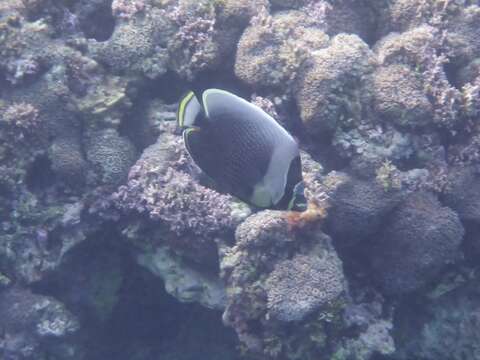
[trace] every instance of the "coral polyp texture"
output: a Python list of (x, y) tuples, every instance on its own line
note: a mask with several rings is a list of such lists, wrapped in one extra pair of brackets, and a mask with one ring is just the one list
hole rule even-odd
[[(0, 360), (194, 359), (252, 360), (407, 360), (480, 360), (478, 342), (480, 223), (480, 2), (475, 0), (58, 0), (0, 0)], [(299, 144), (307, 204), (305, 212), (255, 208), (239, 200), (201, 171), (190, 156), (176, 122), (177, 101), (191, 89), (199, 96), (206, 88), (226, 89), (262, 108), (290, 132)]]
[(267, 305), (269, 315), (283, 321), (297, 321), (303, 319), (317, 308), (324, 306), (338, 298), (344, 290), (343, 281), (343, 274), (338, 258), (335, 254), (330, 258), (324, 258), (312, 256), (298, 255), (292, 259), (281, 262), (275, 267), (273, 272), (269, 276), (266, 283), (268, 301)]

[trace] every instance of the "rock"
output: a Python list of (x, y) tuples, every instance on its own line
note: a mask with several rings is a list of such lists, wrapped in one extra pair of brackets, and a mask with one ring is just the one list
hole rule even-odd
[[(13, 287), (4, 291), (0, 291), (0, 316), (2, 320), (2, 340), (0, 340), (0, 353), (6, 359), (23, 359), (28, 360), (39, 359), (43, 360), (48, 358), (49, 349), (68, 344), (69, 337), (77, 333), (79, 329), (79, 322), (62, 304), (52, 298), (33, 294), (29, 290)], [(72, 355), (74, 355), (74, 348), (72, 347)]]
[(224, 286), (219, 278), (213, 274), (206, 270), (203, 274), (201, 271), (189, 266), (179, 257), (170, 251), (165, 247), (158, 247), (155, 252), (142, 254), (138, 256), (137, 260), (139, 264), (147, 268), (164, 281), (166, 291), (180, 301), (188, 303), (196, 302), (210, 309), (223, 310), (226, 305), (226, 294)]

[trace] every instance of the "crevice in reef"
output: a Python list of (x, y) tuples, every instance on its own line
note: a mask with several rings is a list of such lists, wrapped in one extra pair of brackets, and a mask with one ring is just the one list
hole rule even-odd
[(169, 71), (161, 77), (157, 79), (146, 81), (145, 86), (141, 90), (138, 97), (142, 99), (150, 99), (159, 98), (166, 103), (176, 103), (183, 94), (186, 88), (188, 88), (188, 84), (183, 80), (173, 71)]
[(4, 70), (0, 68), (0, 100), (8, 90), (10, 86), (9, 82), (7, 80), (7, 76)]
[(63, 10), (59, 12), (58, 26), (66, 32), (70, 31), (81, 30), (87, 39), (94, 39), (100, 42), (107, 41), (112, 36), (115, 25), (115, 20), (112, 14), (111, 4), (113, 0), (83, 0), (79, 1), (71, 0), (66, 0), (66, 3), (62, 6)]
[(119, 127), (119, 131), (120, 135), (128, 137), (134, 144), (139, 152), (143, 151), (147, 147), (156, 142), (158, 135), (158, 131), (153, 130), (156, 121), (175, 120), (176, 104), (185, 91), (188, 86), (173, 72), (168, 72), (161, 77), (153, 80), (149, 80), (141, 87), (136, 91), (133, 101), (133, 105)]
[(50, 187), (54, 185), (55, 181), (55, 176), (51, 166), (51, 162), (47, 156), (38, 156), (30, 166), (27, 172), (26, 179), (26, 184), (28, 189), (33, 192), (41, 192)]
[(107, 41), (112, 35), (114, 30), (115, 24), (115, 20), (112, 15), (111, 10), (111, 1), (110, 4), (106, 4), (100, 7), (93, 12), (87, 17), (80, 21), (80, 27), (84, 34), (86, 38), (90, 39), (94, 39), (100, 42)]
[(207, 309), (195, 304), (182, 304), (165, 292), (163, 281), (136, 263), (131, 255), (132, 249), (118, 240), (118, 234), (112, 232), (96, 234), (79, 245), (68, 254), (62, 266), (47, 280), (35, 285), (35, 291), (44, 295), (50, 295), (62, 301), (72, 313), (78, 316), (82, 325), (82, 330), (78, 336), (86, 351), (85, 358), (91, 360), (115, 359), (120, 360), (129, 360), (143, 354), (143, 358), (153, 358), (159, 353), (166, 359), (192, 360), (203, 359), (234, 360), (238, 359), (235, 353), (236, 339), (234, 333), (222, 325), (221, 313)]
[(238, 80), (233, 74), (233, 64), (231, 69), (227, 69), (224, 71), (218, 71), (218, 69), (212, 70), (204, 71), (198, 74), (192, 84), (190, 84), (191, 88), (196, 91), (202, 91), (209, 88), (220, 88), (229, 91), (238, 95), (246, 99), (250, 99), (252, 91), (248, 86)]
[(456, 64), (449, 62), (448, 62), (443, 65), (444, 72), (449, 83), (450, 84), (456, 88), (460, 90), (461, 88), (461, 83), (460, 85), (457, 78), (458, 76), (458, 68)]

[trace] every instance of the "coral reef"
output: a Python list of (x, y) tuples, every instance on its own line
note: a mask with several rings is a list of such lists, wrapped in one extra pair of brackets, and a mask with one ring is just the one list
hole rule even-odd
[(301, 12), (291, 11), (271, 16), (263, 9), (253, 20), (251, 25), (245, 31), (239, 41), (235, 65), (235, 73), (242, 80), (249, 84), (259, 87), (278, 87), (292, 84), (301, 66), (315, 49), (321, 49), (327, 45), (328, 37), (323, 31), (316, 26), (316, 22), (305, 23), (305, 18)]
[[(236, 229), (236, 244), (232, 247), (225, 246), (221, 251), (221, 269), (227, 284), (227, 305), (224, 315), (224, 321), (233, 326), (242, 342), (250, 352), (261, 354), (268, 359), (299, 352), (303, 358), (310, 359), (316, 345), (322, 347), (322, 340), (326, 335), (326, 328), (333, 319), (339, 317), (346, 288), (341, 267), (341, 263), (327, 236), (321, 233), (316, 233), (315, 237), (301, 237), (299, 230), (290, 230), (288, 218), (282, 212), (266, 210), (251, 216)], [(296, 334), (290, 335), (282, 328), (281, 322), (294, 322), (293, 326), (312, 337), (312, 343), (296, 344)], [(307, 316), (326, 318), (310, 328), (305, 323)], [(296, 250), (300, 253), (289, 260), (288, 254)], [(321, 273), (315, 273), (320, 269), (325, 271)], [(300, 301), (293, 301), (292, 295)], [(262, 273), (255, 269), (263, 269)]]
[(420, 127), (427, 124), (432, 116), (432, 107), (426, 95), (423, 90), (422, 83), (416, 74), (408, 66), (402, 65), (389, 65), (391, 66), (380, 67), (372, 76), (372, 84), (371, 84), (374, 108), (377, 114), (387, 121), (394, 121), (396, 125), (403, 126)]
[(163, 17), (153, 12), (143, 17), (133, 16), (129, 19), (124, 19), (124, 12), (116, 7), (115, 14), (119, 18), (119, 25), (115, 27), (114, 31), (111, 37), (106, 41), (99, 42), (94, 39), (90, 39), (88, 46), (93, 58), (111, 67), (114, 72), (121, 72), (140, 73), (148, 77), (156, 78), (167, 71), (167, 61), (168, 59), (166, 47), (167, 40), (173, 31), (172, 25)]
[[(420, 321), (410, 326), (399, 319), (400, 337), (407, 331), (414, 331), (419, 336), (407, 339), (403, 349), (395, 359), (408, 359), (414, 356), (420, 356), (425, 359), (457, 359), (468, 358), (475, 359), (480, 356), (480, 350), (477, 342), (473, 340), (479, 337), (477, 324), (479, 311), (478, 304), (478, 277), (469, 280), (465, 283), (416, 309), (418, 313), (422, 313)], [(403, 307), (398, 316), (410, 310)]]
[[(331, 360), (479, 359), (478, 336), (478, 266), (480, 218), (480, 3), (476, 0), (92, 0), (68, 1), (40, 0), (0, 0), (0, 358), (5, 360), (200, 359)], [(227, 193), (203, 173), (188, 155), (176, 124), (177, 101), (184, 92), (214, 87), (228, 89), (264, 109), (298, 139), (308, 208), (303, 212), (253, 209)]]
[(477, 170), (473, 167), (466, 167), (464, 168), (457, 169), (450, 174), (449, 184), (444, 193), (444, 202), (451, 208), (456, 211), (461, 220), (467, 222), (480, 223), (480, 206), (477, 190), (480, 184)]
[(298, 81), (298, 89), (295, 94), (303, 123), (310, 134), (314, 136), (326, 132), (332, 132), (338, 126), (347, 121), (356, 121), (361, 112), (361, 93), (365, 75), (372, 71), (375, 63), (375, 59), (367, 44), (355, 35), (340, 34), (331, 39), (327, 47), (315, 51), (312, 57), (311, 64), (307, 65), (300, 75)]
[(79, 329), (79, 322), (62, 304), (51, 298), (33, 294), (25, 289), (13, 287), (0, 293), (0, 315), (2, 319), (2, 341), (0, 341), (0, 353), (6, 359), (47, 359), (54, 348), (60, 356), (75, 356), (78, 350), (70, 339)]
[(166, 247), (158, 247), (154, 253), (148, 252), (139, 256), (138, 263), (147, 268), (164, 281), (166, 291), (177, 299), (182, 302), (189, 303), (196, 302), (210, 309), (223, 310), (226, 305), (226, 291), (224, 286), (218, 277), (208, 275), (191, 268), (179, 257), (174, 254)]
[(460, 254), (459, 249), (464, 233), (464, 229), (456, 213), (440, 204), (433, 194), (419, 192), (410, 195), (400, 207), (393, 213), (384, 230), (374, 242), (370, 255), (374, 276), (387, 294), (403, 294), (420, 289), (434, 279), (446, 264), (454, 262)]
[(76, 138), (64, 137), (66, 138), (59, 138), (52, 142), (49, 151), (49, 157), (52, 162), (52, 169), (57, 176), (68, 184), (73, 186), (82, 185), (85, 181), (85, 172), (87, 168), (87, 165), (82, 153), (82, 149), (81, 145)]
[(285, 260), (277, 264), (272, 272), (266, 280), (267, 306), (269, 315), (282, 321), (299, 321), (303, 319), (308, 315), (318, 309), (337, 299), (344, 290), (343, 281), (343, 273), (337, 257), (328, 254), (326, 258), (301, 255), (297, 255), (290, 260)]
[(87, 140), (86, 149), (87, 160), (91, 162), (94, 167), (98, 168), (98, 172), (102, 183), (113, 185), (117, 185), (123, 182), (126, 178), (131, 166), (134, 164), (136, 157), (136, 150), (133, 144), (126, 138), (120, 136), (114, 129), (110, 129), (92, 133)]
[(183, 252), (199, 263), (204, 258), (211, 259), (216, 257), (215, 244), (215, 238), (232, 236), (235, 227), (251, 212), (247, 205), (236, 202), (231, 196), (219, 193), (200, 184), (195, 179), (199, 170), (187, 155), (180, 138), (165, 132), (159, 138), (156, 143), (146, 149), (130, 171), (126, 185), (121, 187), (113, 196), (114, 204), (120, 208), (136, 214), (146, 214), (148, 218), (169, 230), (167, 234), (162, 236), (164, 241), (168, 243), (177, 251)]
[(323, 185), (327, 188), (326, 192), (329, 197), (329, 201), (330, 207), (328, 211), (329, 215), (326, 224), (329, 231), (332, 235), (338, 247), (347, 247), (352, 246), (372, 237), (381, 227), (389, 215), (402, 200), (402, 194), (394, 189), (390, 191), (386, 191), (384, 186), (377, 184), (352, 178), (345, 174), (339, 173), (330, 173), (325, 177)]

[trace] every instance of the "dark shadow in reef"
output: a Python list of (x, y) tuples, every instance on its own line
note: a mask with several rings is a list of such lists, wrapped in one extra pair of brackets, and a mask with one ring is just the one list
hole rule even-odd
[(192, 90), (199, 94), (205, 90), (211, 88), (219, 88), (233, 93), (249, 101), (253, 92), (249, 87), (237, 79), (234, 75), (233, 64), (231, 68), (205, 71), (199, 74), (190, 86)]
[(472, 221), (464, 221), (462, 222), (465, 229), (465, 234), (464, 239), (462, 243), (462, 249), (465, 256), (465, 261), (468, 266), (474, 267), (478, 267), (478, 257), (480, 254), (480, 224)]
[(84, 36), (88, 39), (94, 39), (100, 42), (107, 41), (113, 34), (115, 26), (115, 19), (112, 14), (112, 0), (67, 0), (67, 8), (64, 14), (62, 21), (64, 27), (68, 27), (77, 28), (83, 32)]
[(177, 104), (183, 95), (192, 90), (199, 94), (204, 90), (211, 88), (220, 88), (231, 92), (250, 100), (251, 92), (247, 87), (243, 85), (225, 69), (220, 71), (206, 71), (199, 74), (194, 81), (189, 82), (181, 78), (174, 71), (169, 71), (160, 77), (155, 79), (149, 80), (145, 79), (144, 83), (134, 95), (134, 105), (123, 123), (120, 127), (120, 134), (129, 137), (135, 144), (139, 151), (152, 144), (156, 141), (155, 133), (150, 131), (146, 122), (148, 107), (151, 102), (157, 100), (165, 103), (165, 109), (174, 113), (176, 112)]
[(111, 7), (103, 6), (96, 11), (91, 14), (80, 22), (80, 28), (83, 32), (86, 38), (90, 39), (94, 39), (99, 42), (103, 42), (109, 40), (112, 35), (114, 31), (115, 25), (115, 21), (111, 13)]
[(79, 317), (82, 326), (77, 340), (86, 351), (85, 358), (91, 360), (115, 359), (120, 360), (149, 360), (153, 359), (178, 360), (238, 360), (236, 348), (237, 342), (233, 331), (223, 326), (221, 319), (221, 313), (209, 310), (195, 304), (182, 304), (165, 292), (163, 281), (145, 269), (136, 264), (133, 258), (133, 249), (123, 243), (115, 232), (97, 233), (79, 245), (68, 254), (62, 266), (47, 280), (35, 286), (35, 291), (42, 294), (53, 296), (63, 302), (71, 312)]
[(47, 156), (38, 156), (30, 166), (28, 169), (26, 177), (26, 183), (28, 190), (34, 193), (42, 193), (46, 190), (54, 185), (55, 181), (55, 175), (53, 171), (51, 162)]
[(460, 90), (462, 85), (458, 83), (458, 72), (459, 68), (458, 65), (457, 65), (452, 62), (448, 62), (443, 65), (443, 68), (448, 81), (451, 85)]
[(125, 120), (121, 124), (119, 130), (120, 134), (129, 138), (135, 145), (140, 153), (148, 146), (156, 142), (158, 134), (150, 128), (149, 117), (152, 115), (148, 113), (151, 102), (158, 101), (166, 105), (164, 110), (170, 110), (176, 113), (176, 104), (188, 87), (185, 81), (180, 78), (174, 71), (169, 71), (161, 77), (150, 80), (145, 78), (142, 86), (138, 88), (135, 94), (133, 94), (134, 99), (132, 108), (128, 110), (128, 114), (125, 116)]

